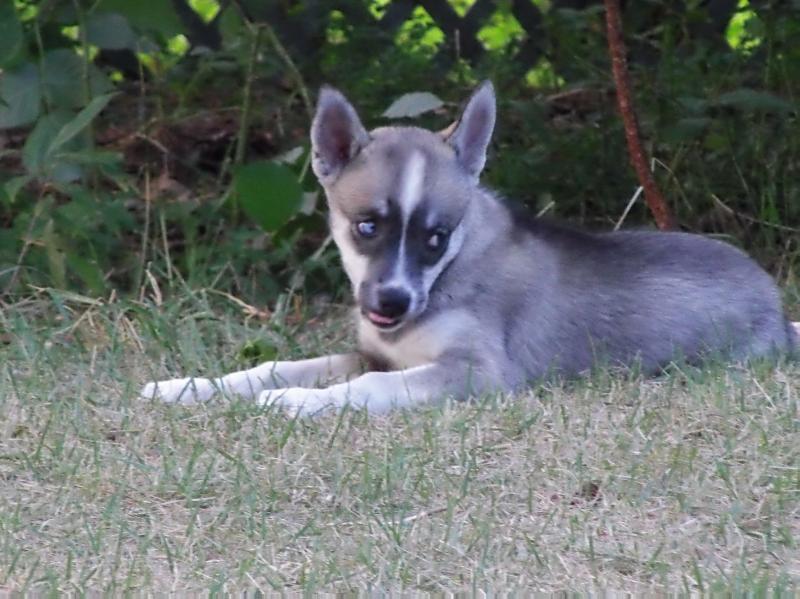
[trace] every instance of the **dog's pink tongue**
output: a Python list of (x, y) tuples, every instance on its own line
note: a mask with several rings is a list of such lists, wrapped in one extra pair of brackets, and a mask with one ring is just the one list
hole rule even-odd
[(369, 317), (371, 321), (377, 324), (385, 325), (389, 325), (395, 323), (395, 319), (390, 317), (384, 316), (374, 312), (369, 312)]

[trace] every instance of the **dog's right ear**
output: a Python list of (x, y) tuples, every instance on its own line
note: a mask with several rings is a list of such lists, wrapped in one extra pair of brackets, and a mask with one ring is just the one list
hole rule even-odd
[(326, 86), (321, 88), (311, 130), (312, 154), (312, 168), (323, 186), (332, 183), (346, 166), (370, 140), (369, 134), (363, 126), (354, 108), (338, 90)]
[(457, 160), (467, 173), (477, 181), (486, 161), (486, 153), (495, 125), (496, 103), (495, 93), (492, 83), (487, 80), (480, 84), (467, 103), (458, 121), (440, 133), (443, 139), (454, 149)]

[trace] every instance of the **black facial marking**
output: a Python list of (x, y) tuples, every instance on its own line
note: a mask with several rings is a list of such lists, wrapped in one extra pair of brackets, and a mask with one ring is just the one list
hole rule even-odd
[[(366, 275), (358, 290), (358, 300), (364, 312), (386, 312), (380, 308), (382, 295), (393, 285), (400, 255), (401, 240), (404, 248), (402, 271), (402, 287), (410, 287), (406, 291), (429, 291), (422, 289), (424, 274), (439, 263), (447, 251), (452, 230), (458, 223), (457, 216), (437, 215), (432, 207), (436, 205), (435, 201), (424, 197), (411, 214), (404, 231), (402, 214), (396, 201), (388, 200), (388, 212), (381, 214), (368, 214), (353, 216), (351, 222), (352, 238), (357, 251), (369, 259)], [(405, 239), (400, 238), (404, 233)]]
[(391, 248), (399, 245), (402, 223), (399, 212), (395, 203), (390, 201), (388, 214), (380, 214), (376, 212), (361, 214), (351, 220), (351, 231), (355, 247), (360, 254), (373, 258), (390, 253)]
[(447, 223), (436, 221), (432, 226), (428, 224), (430, 216), (430, 202), (426, 199), (419, 204), (409, 220), (407, 235), (406, 253), (411, 269), (431, 267), (438, 263), (446, 251), (449, 241), (451, 229)]
[[(384, 214), (375, 213), (360, 215), (351, 222), (352, 236), (356, 250), (362, 255), (368, 258), (369, 265), (365, 279), (362, 283), (360, 294), (374, 294), (378, 285), (386, 281), (391, 275), (398, 259), (402, 229), (402, 221), (398, 204), (390, 199), (387, 203), (388, 211)], [(374, 232), (370, 235), (364, 235), (364, 226), (366, 222), (374, 223)], [(365, 227), (371, 230), (373, 227)]]

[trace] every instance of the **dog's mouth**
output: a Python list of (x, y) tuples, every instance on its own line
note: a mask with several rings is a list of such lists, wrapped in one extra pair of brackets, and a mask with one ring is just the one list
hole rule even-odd
[(373, 311), (367, 311), (366, 315), (370, 322), (377, 327), (383, 330), (387, 330), (395, 328), (402, 322), (402, 318), (383, 315)]

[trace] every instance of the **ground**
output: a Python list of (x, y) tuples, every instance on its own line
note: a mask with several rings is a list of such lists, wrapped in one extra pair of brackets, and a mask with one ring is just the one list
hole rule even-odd
[(218, 372), (241, 365), (247, 341), (292, 358), (347, 346), (342, 310), (329, 319), (292, 318), (282, 325), (247, 320), (216, 295), (199, 292), (163, 302), (99, 301), (45, 290), (14, 304), (0, 306), (0, 580), (0, 591), (253, 590), (349, 591), (446, 590), (747, 590), (795, 587), (800, 580), (800, 364), (712, 365), (699, 370), (676, 366), (657, 379), (603, 370), (576, 382), (549, 382), (516, 397), (484, 397), (472, 403), (422, 408), (379, 417), (352, 412), (297, 422), (242, 401), (222, 401), (186, 408), (139, 400), (136, 393), (144, 381), (189, 372)]

